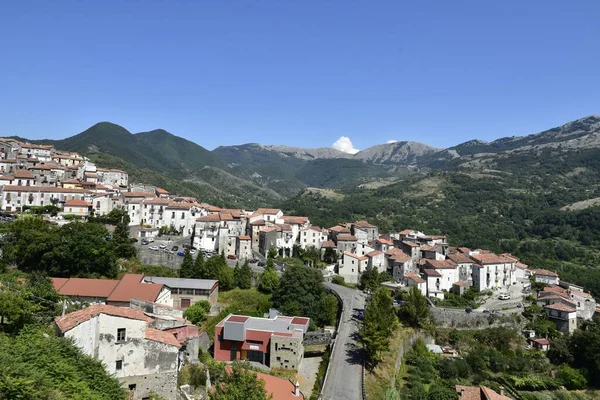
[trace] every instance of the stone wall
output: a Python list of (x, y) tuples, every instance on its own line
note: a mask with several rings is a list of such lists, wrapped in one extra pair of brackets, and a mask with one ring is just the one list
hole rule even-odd
[(119, 379), (123, 384), (124, 388), (129, 391), (133, 384), (136, 388), (130, 392), (133, 394), (132, 400), (140, 400), (149, 395), (149, 392), (153, 391), (166, 399), (175, 399), (179, 398), (179, 395), (177, 387), (177, 372), (175, 371), (162, 373), (134, 376)]
[(436, 325), (442, 327), (462, 329), (471, 329), (492, 327), (499, 326), (516, 326), (520, 325), (515, 320), (516, 314), (489, 314), (478, 312), (467, 313), (463, 310), (448, 309), (435, 307), (430, 308), (432, 317)]
[(307, 332), (304, 336), (304, 340), (303, 342), (304, 346), (319, 345), (323, 345), (330, 344), (332, 339), (332, 334), (328, 330), (323, 332)]
[(270, 351), (270, 368), (298, 369), (304, 355), (304, 347), (301, 340), (297, 338), (277, 336), (271, 336)]

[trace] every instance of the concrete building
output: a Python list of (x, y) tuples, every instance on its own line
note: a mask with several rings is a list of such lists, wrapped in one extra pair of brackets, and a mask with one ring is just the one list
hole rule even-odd
[(441, 273), (437, 270), (433, 269), (424, 269), (423, 274), (425, 275), (427, 292), (428, 297), (433, 297), (442, 299), (444, 298), (444, 294), (442, 290), (442, 277)]
[(299, 241), (301, 249), (305, 249), (311, 246), (313, 246), (318, 249), (321, 249), (323, 243), (325, 243), (328, 239), (328, 234), (327, 230), (312, 226), (305, 228), (301, 228), (300, 233)]
[(556, 325), (557, 330), (564, 333), (573, 333), (577, 328), (577, 311), (575, 307), (565, 304), (561, 302), (550, 304), (544, 307), (546, 311), (547, 318), (553, 321)]
[(384, 253), (378, 250), (374, 250), (366, 254), (368, 258), (367, 268), (370, 269), (374, 268), (378, 270), (379, 273), (386, 272), (387, 270), (387, 264)]
[(536, 269), (532, 271), (533, 276), (534, 275), (537, 282), (545, 283), (547, 284), (558, 285), (560, 281), (559, 276), (557, 273), (544, 269)]
[[(351, 226), (351, 232), (356, 236), (363, 236), (362, 232), (364, 232), (364, 237), (366, 238), (366, 242), (371, 242), (379, 237), (378, 227), (369, 223), (364, 220), (354, 222)], [(360, 231), (362, 233), (357, 233)]]
[(54, 187), (28, 186), (20, 186), (8, 185), (0, 188), (2, 209), (9, 211), (20, 211), (23, 206), (34, 206), (55, 205), (62, 208), (65, 202), (72, 200), (82, 200), (86, 201), (91, 198), (92, 192), (82, 189), (66, 189)]
[(417, 274), (411, 273), (407, 273), (404, 277), (403, 281), (404, 285), (408, 288), (417, 287), (424, 296), (427, 296), (427, 281)]
[(440, 290), (444, 292), (449, 292), (452, 288), (455, 282), (459, 281), (459, 277), (458, 266), (451, 260), (434, 260), (426, 259), (423, 268), (427, 270), (434, 270), (441, 275), (436, 279), (435, 291), (436, 293)]
[(152, 319), (140, 310), (97, 304), (55, 319), (57, 334), (73, 340), (75, 344), (84, 353), (102, 362), (108, 373), (117, 377), (129, 392), (129, 398), (135, 400), (147, 398), (151, 390), (166, 398), (173, 399), (177, 397), (177, 373), (180, 362), (179, 354), (180, 344), (173, 334), (150, 327)]
[(309, 318), (283, 316), (279, 315), (272, 319), (242, 316), (231, 314), (216, 325), (214, 343), (214, 359), (220, 361), (247, 360), (260, 363), (273, 368), (283, 368), (298, 369), (303, 359), (304, 351), (303, 341), (304, 335), (308, 330)]
[(339, 276), (343, 277), (346, 282), (351, 283), (357, 284), (359, 282), (360, 276), (367, 269), (369, 257), (365, 256), (360, 256), (354, 253), (348, 252), (350, 251), (345, 251), (341, 259), (339, 260), (338, 273)]
[(236, 255), (239, 260), (252, 259), (253, 257), (251, 242), (251, 237), (247, 235), (242, 235), (237, 237), (237, 246)]
[(218, 296), (218, 281), (207, 279), (192, 279), (180, 278), (158, 277), (144, 276), (143, 281), (146, 283), (160, 284), (169, 287), (173, 303), (173, 307), (184, 310), (198, 301), (204, 300), (209, 301), (212, 305), (216, 304)]
[(96, 168), (97, 179), (97, 183), (114, 187), (128, 187), (128, 174), (124, 171), (116, 169)]
[(336, 236), (337, 240), (337, 250), (339, 254), (346, 252), (356, 252), (357, 246), (357, 239), (355, 236), (348, 234), (339, 234)]
[(474, 260), (472, 275), (474, 288), (479, 291), (490, 290), (504, 290), (517, 281), (514, 273), (515, 267), (515, 261), (509, 258), (491, 253), (481, 253), (469, 256)]
[(81, 200), (70, 200), (65, 202), (63, 208), (63, 213), (82, 217), (86, 217), (89, 215), (92, 208), (92, 204), (88, 202)]

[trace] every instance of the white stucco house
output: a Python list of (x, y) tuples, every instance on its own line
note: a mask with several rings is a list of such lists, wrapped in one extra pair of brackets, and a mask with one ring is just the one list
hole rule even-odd
[(72, 339), (77, 347), (85, 354), (102, 362), (108, 373), (117, 377), (129, 392), (130, 399), (139, 400), (146, 398), (152, 390), (164, 398), (177, 398), (177, 376), (180, 363), (179, 351), (181, 344), (172, 333), (149, 327), (153, 320), (142, 311), (101, 304), (96, 304), (55, 319), (57, 335)]
[(346, 282), (351, 283), (357, 284), (359, 282), (360, 276), (367, 268), (369, 258), (366, 256), (360, 256), (354, 253), (348, 251), (344, 252), (342, 257), (339, 261), (338, 270), (338, 274), (344, 278)]
[(551, 271), (544, 269), (535, 269), (532, 273), (535, 277), (536, 281), (539, 282), (548, 284), (553, 285), (558, 285), (560, 280), (558, 274), (552, 271)]

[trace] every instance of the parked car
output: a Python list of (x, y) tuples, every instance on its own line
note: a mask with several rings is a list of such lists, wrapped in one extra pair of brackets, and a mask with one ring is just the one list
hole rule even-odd
[(159, 251), (159, 247), (157, 246), (151, 246), (150, 245), (149, 250), (155, 251)]
[(179, 256), (184, 257), (186, 253), (184, 252), (186, 251), (178, 251), (177, 254)]
[(258, 259), (254, 258), (251, 259), (247, 261), (250, 263), (257, 263), (258, 261)]
[(145, 238), (143, 241), (142, 239), (141, 245), (148, 245), (149, 243)]
[(193, 255), (194, 254), (196, 253), (196, 250), (192, 248), (192, 249), (189, 250), (189, 253)]
[(151, 243), (154, 242), (154, 238), (147, 238), (147, 241)]
[(166, 248), (165, 247), (164, 252), (168, 254), (172, 254), (174, 253), (173, 251)]
[(472, 309), (470, 308), (466, 308), (465, 311), (467, 313), (471, 313), (472, 311)]
[(512, 297), (508, 294), (505, 293), (501, 294), (500, 293), (499, 299), (502, 300), (510, 300), (511, 298)]
[(163, 243), (164, 244), (160, 244), (160, 249), (166, 249), (167, 245)]
[(487, 309), (483, 309), (482, 312), (485, 314), (489, 314), (490, 312), (491, 311)]
[(130, 241), (133, 243), (137, 243), (138, 241), (138, 239), (136, 238), (130, 238)]
[(516, 307), (518, 308), (522, 308), (523, 307), (522, 303), (518, 302), (520, 303), (517, 303)]
[(230, 255), (227, 256), (227, 258), (231, 260), (235, 260), (237, 259), (235, 255), (230, 254)]
[(263, 267), (265, 266), (265, 262), (263, 261), (259, 261), (258, 264), (258, 266)]
[(179, 250), (179, 247), (176, 245), (175, 245), (171, 248), (172, 249), (170, 250), (175, 252)]

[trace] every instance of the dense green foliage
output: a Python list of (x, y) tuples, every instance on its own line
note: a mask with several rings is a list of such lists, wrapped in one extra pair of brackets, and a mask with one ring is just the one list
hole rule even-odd
[(57, 227), (37, 218), (29, 217), (21, 217), (11, 224), (5, 224), (0, 227), (4, 233), (2, 237), (3, 258), (8, 262), (16, 264), (21, 270), (29, 272), (36, 271), (44, 271), (48, 276), (67, 277), (115, 277), (117, 273), (117, 257), (130, 253), (129, 248), (132, 243), (125, 243), (122, 237), (112, 240), (106, 240), (109, 235), (105, 227), (97, 223), (90, 223), (72, 222), (61, 227)]
[(337, 299), (332, 295), (326, 293), (323, 283), (323, 278), (322, 274), (319, 270), (308, 267), (304, 267), (293, 265), (286, 269), (282, 276), (278, 286), (273, 295), (273, 300), (274, 306), (286, 315), (304, 316), (311, 318), (311, 324), (318, 326), (332, 325), (336, 319), (338, 304)]
[(211, 400), (263, 400), (272, 399), (272, 396), (267, 397), (264, 381), (258, 378), (256, 374), (244, 368), (237, 363), (233, 363), (231, 367), (231, 372), (224, 374), (216, 381), (214, 393), (210, 394)]
[(39, 329), (31, 327), (23, 330), (15, 336), (0, 334), (0, 398), (13, 399), (74, 399), (107, 400), (126, 399), (125, 394), (118, 380), (107, 373), (103, 367), (102, 363), (82, 354), (71, 342), (66, 339), (51, 337), (45, 337)]
[(407, 325), (420, 328), (424, 328), (429, 326), (431, 322), (430, 316), (430, 312), (426, 298), (417, 287), (413, 287), (407, 292), (401, 293), (401, 300), (405, 302), (400, 308), (398, 313), (401, 321)]
[(253, 276), (251, 268), (249, 266), (248, 260), (246, 260), (240, 268), (237, 263), (234, 272), (234, 283), (235, 287), (242, 289), (250, 289), (252, 286), (252, 276)]
[(388, 289), (381, 287), (372, 295), (371, 300), (365, 309), (364, 314), (364, 320), (359, 332), (360, 336), (360, 341), (364, 346), (367, 365), (371, 370), (381, 361), (382, 353), (389, 349), (390, 337), (398, 325), (398, 320), (395, 312), (393, 308), (392, 299)]
[(269, 257), (267, 261), (267, 264), (260, 278), (258, 288), (262, 293), (273, 294), (279, 285), (280, 281), (275, 269), (273, 258)]
[(211, 309), (211, 305), (207, 300), (202, 300), (195, 303), (189, 307), (184, 311), (183, 316), (185, 318), (194, 324), (199, 325), (206, 321), (207, 316)]

